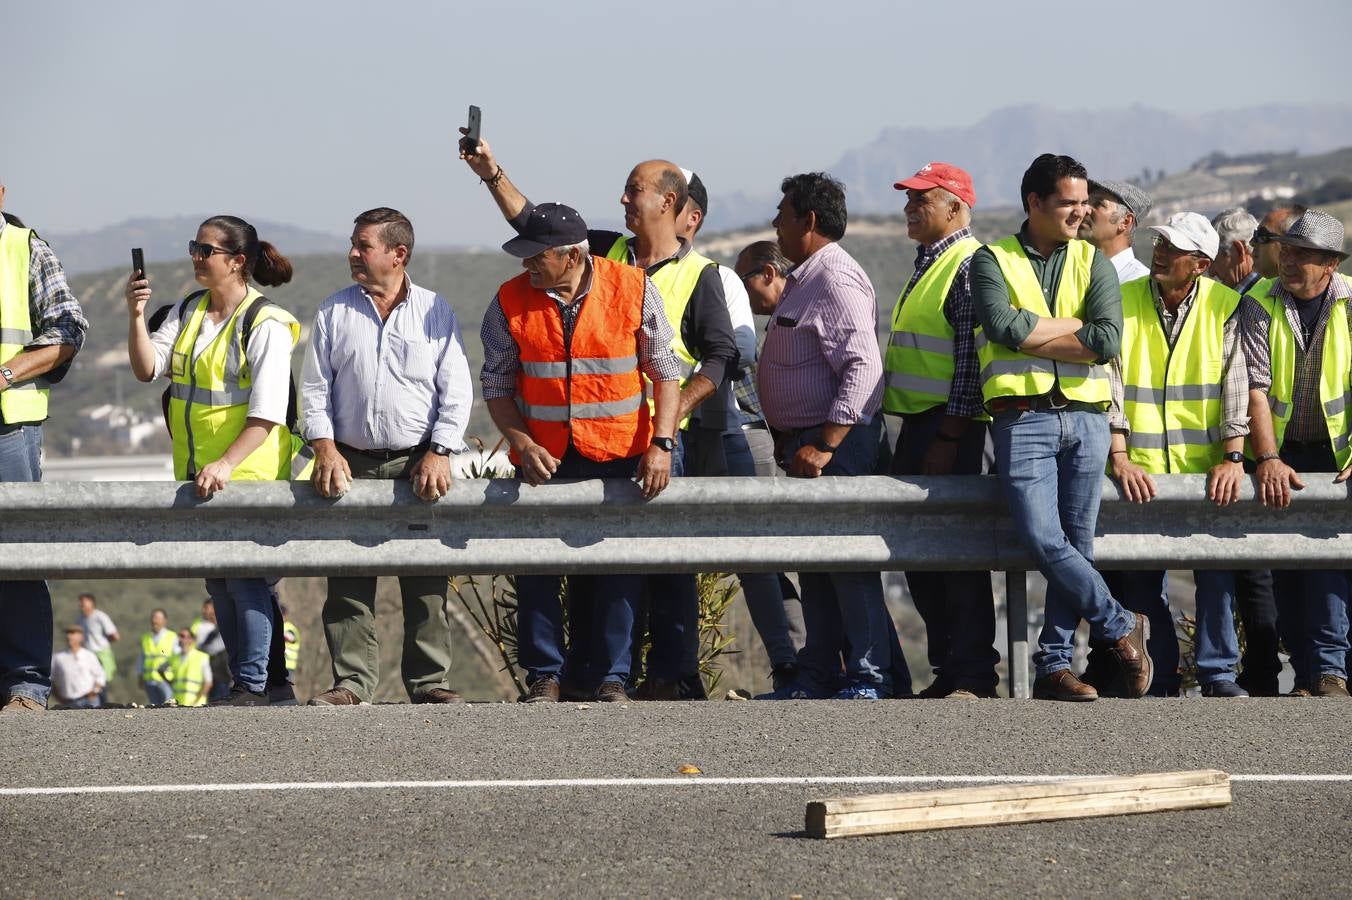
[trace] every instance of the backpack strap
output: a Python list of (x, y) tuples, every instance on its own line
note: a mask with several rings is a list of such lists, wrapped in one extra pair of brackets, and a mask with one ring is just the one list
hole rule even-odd
[[(246, 355), (250, 338), (259, 313), (264, 307), (275, 304), (265, 296), (261, 295), (245, 311), (242, 321), (242, 349)], [(294, 432), (298, 419), (298, 408), (297, 391), (293, 372), (289, 372), (289, 391), (286, 426)]]

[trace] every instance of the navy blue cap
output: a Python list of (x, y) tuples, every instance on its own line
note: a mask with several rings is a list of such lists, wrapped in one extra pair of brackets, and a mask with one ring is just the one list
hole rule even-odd
[(524, 259), (537, 255), (547, 249), (581, 243), (587, 239), (588, 229), (585, 222), (577, 211), (566, 205), (555, 203), (542, 203), (533, 208), (518, 236), (503, 244), (502, 249), (513, 256)]

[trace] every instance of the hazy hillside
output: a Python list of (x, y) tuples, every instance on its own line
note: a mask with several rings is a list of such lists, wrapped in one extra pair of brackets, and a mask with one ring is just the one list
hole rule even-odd
[[(885, 129), (871, 144), (848, 150), (825, 169), (845, 181), (852, 213), (896, 213), (900, 206), (892, 184), (931, 160), (945, 160), (961, 166), (973, 174), (979, 205), (988, 208), (1018, 204), (1018, 183), (1029, 161), (1042, 152), (1068, 153), (1083, 161), (1093, 176), (1137, 180), (1145, 173), (1175, 172), (1218, 150), (1230, 156), (1261, 151), (1295, 151), (1303, 154), (1320, 153), (1352, 144), (1352, 106), (1266, 106), (1188, 116), (1140, 106), (1125, 109), (1061, 110), (1029, 105), (997, 110), (973, 125), (956, 128), (901, 127)], [(712, 198), (710, 222), (716, 227), (725, 228), (764, 223), (778, 201), (777, 181), (757, 190)]]

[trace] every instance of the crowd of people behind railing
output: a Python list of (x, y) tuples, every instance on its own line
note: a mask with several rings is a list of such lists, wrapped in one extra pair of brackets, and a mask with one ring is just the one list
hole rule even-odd
[[(1303, 473), (1352, 473), (1352, 282), (1336, 271), (1345, 258), (1343, 223), (1320, 211), (1277, 207), (1260, 223), (1239, 207), (1214, 218), (1181, 212), (1156, 225), (1150, 266), (1133, 257), (1132, 235), (1152, 204), (1134, 184), (1092, 179), (1076, 159), (1047, 153), (1031, 161), (1019, 189), (1026, 218), (1017, 232), (983, 246), (970, 229), (976, 191), (963, 168), (936, 161), (898, 183), (917, 263), (896, 304), (885, 352), (877, 345), (875, 292), (860, 265), (840, 245), (848, 221), (842, 184), (821, 172), (783, 178), (773, 241), (752, 242), (729, 270), (694, 247), (711, 200), (699, 176), (662, 159), (637, 164), (620, 196), (628, 233), (591, 229), (569, 205), (531, 202), (513, 184), (486, 141), (469, 141), (460, 153), (516, 234), (502, 246), (525, 270), (501, 286), (483, 316), (480, 391), (520, 479), (536, 486), (555, 478), (632, 478), (649, 499), (679, 476), (997, 475), (1021, 537), (1048, 584), (1033, 696), (1064, 701), (1179, 694), (1183, 676), (1164, 572), (1098, 572), (1092, 546), (1105, 469), (1129, 501), (1149, 501), (1158, 473), (1204, 473), (1215, 504), (1234, 503), (1251, 474), (1261, 503), (1285, 508)], [(452, 303), (407, 277), (414, 227), (398, 210), (377, 207), (355, 217), (348, 260), (354, 283), (323, 301), (313, 324), (298, 399), (289, 372), (301, 324), (257, 289), (290, 281), (291, 263), (242, 219), (222, 214), (203, 222), (187, 246), (200, 290), (151, 312), (152, 284), (137, 270), (126, 283), (129, 363), (139, 380), (165, 379), (164, 413), (173, 441), (175, 475), (207, 498), (234, 480), (308, 479), (323, 497), (341, 496), (354, 478), (403, 479), (429, 504), (448, 491), (473, 400), (471, 376)], [(562, 599), (560, 575), (516, 576), (518, 658), (529, 688), (523, 701), (700, 699), (698, 600), (694, 575), (571, 575)], [(1283, 647), (1295, 671), (1294, 695), (1347, 697), (1349, 574), (1333, 571), (1197, 571), (1194, 675), (1204, 698), (1276, 695)], [(911, 678), (877, 572), (737, 575), (772, 671), (771, 699), (911, 697)], [(63, 378), (88, 326), (49, 246), (8, 214), (0, 236), (0, 481), (37, 481), (49, 386)], [(228, 666), (212, 676), (196, 630), (166, 631), (161, 613), (143, 643), (140, 676), (153, 700), (250, 706), (295, 701), (278, 661), (282, 623), (274, 579), (207, 579)], [(996, 696), (995, 612), (989, 572), (906, 572), (909, 591), (925, 624), (931, 679), (920, 698)], [(58, 703), (81, 706), (103, 688), (82, 639), (113, 630), (72, 627), (68, 650), (51, 659), (52, 610), (45, 582), (0, 583), (0, 690), (6, 710), (45, 709), (56, 669)], [(334, 681), (311, 705), (369, 703), (378, 680), (373, 577), (332, 577), (321, 614)], [(413, 703), (458, 702), (452, 687), (446, 577), (402, 576), (403, 683)], [(1072, 671), (1075, 630), (1087, 621), (1090, 653), (1083, 674)], [(888, 446), (883, 415), (896, 416), (898, 442)], [(1247, 643), (1242, 661), (1233, 617), (1236, 606)], [(753, 313), (770, 317), (760, 345)]]

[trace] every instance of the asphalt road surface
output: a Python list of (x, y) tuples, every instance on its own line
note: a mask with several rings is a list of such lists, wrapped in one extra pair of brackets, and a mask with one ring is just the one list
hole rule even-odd
[[(1017, 701), (761, 702), (418, 706), (181, 710), (112, 710), (0, 716), (0, 897), (137, 896), (866, 896), (975, 897), (1036, 894), (1181, 897), (1352, 896), (1352, 703), (1321, 699), (1221, 700), (1182, 699), (1064, 705)], [(1237, 776), (1229, 808), (819, 841), (802, 834), (805, 802), (837, 796), (963, 786), (983, 778), (1140, 773), (1216, 767)]]

